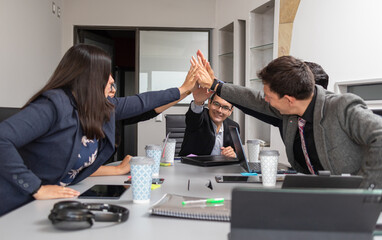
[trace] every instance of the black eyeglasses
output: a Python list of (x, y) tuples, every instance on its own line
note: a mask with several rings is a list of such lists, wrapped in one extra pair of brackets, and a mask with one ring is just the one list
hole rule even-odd
[(213, 101), (212, 103), (212, 107), (213, 106), (218, 109), (219, 109), (221, 108), (223, 112), (227, 112), (231, 111), (232, 108), (231, 108), (227, 106), (222, 106), (219, 102), (215, 101)]

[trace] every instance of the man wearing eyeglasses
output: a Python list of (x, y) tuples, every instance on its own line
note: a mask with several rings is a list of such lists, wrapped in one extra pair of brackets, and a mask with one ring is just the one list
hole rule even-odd
[[(215, 94), (211, 96), (212, 92), (209, 92), (205, 89), (199, 88), (193, 92), (194, 101), (191, 102), (190, 107), (186, 115), (186, 129), (181, 149), (179, 156), (185, 156), (190, 154), (201, 155), (224, 155), (230, 157), (236, 157), (233, 141), (228, 130), (230, 126), (236, 126), (239, 130), (239, 125), (228, 117), (232, 114), (233, 108), (232, 104), (231, 104)], [(205, 100), (209, 98), (208, 103), (208, 108), (204, 107)]]

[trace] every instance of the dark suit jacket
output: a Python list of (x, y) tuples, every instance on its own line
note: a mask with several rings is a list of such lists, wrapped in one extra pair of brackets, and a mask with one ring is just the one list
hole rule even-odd
[[(203, 155), (210, 155), (215, 143), (215, 137), (214, 130), (208, 111), (209, 111), (206, 107), (201, 114), (195, 114), (190, 107), (186, 115), (186, 128), (184, 138), (179, 156), (185, 156), (190, 154)], [(224, 129), (223, 136), (223, 146), (226, 147), (230, 146), (234, 149), (234, 145), (229, 131), (229, 126), (236, 126), (240, 132), (239, 124), (228, 118), (223, 122)]]
[[(79, 119), (75, 101), (62, 90), (48, 90), (40, 97), (18, 113), (0, 123), (0, 215), (10, 211), (33, 200), (32, 193), (38, 189), (40, 185), (57, 185), (78, 159), (83, 134)], [(144, 93), (129, 97), (108, 99), (115, 107), (115, 111), (110, 115), (110, 120), (102, 125), (106, 137), (99, 140), (98, 155), (94, 163), (80, 172), (71, 184), (77, 183), (89, 176), (94, 172), (113, 154), (115, 145), (115, 121), (129, 118), (179, 99), (179, 91), (176, 87), (167, 90)]]

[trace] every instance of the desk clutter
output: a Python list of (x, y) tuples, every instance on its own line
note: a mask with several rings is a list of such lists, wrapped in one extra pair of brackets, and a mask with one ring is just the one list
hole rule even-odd
[(175, 194), (166, 194), (148, 210), (152, 215), (158, 215), (162, 216), (184, 218), (215, 221), (222, 221), (229, 222), (231, 213), (231, 200), (214, 199), (210, 199), (177, 195)]

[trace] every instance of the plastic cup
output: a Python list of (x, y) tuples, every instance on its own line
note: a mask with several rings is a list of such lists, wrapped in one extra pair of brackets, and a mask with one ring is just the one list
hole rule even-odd
[(152, 166), (152, 177), (158, 177), (159, 175), (160, 164), (162, 152), (162, 147), (158, 145), (150, 144), (148, 146), (147, 144), (145, 148), (146, 152), (146, 156), (153, 159), (154, 160), (154, 164)]
[(152, 165), (154, 164), (154, 160), (152, 158), (144, 157), (133, 157), (130, 162), (131, 168), (131, 181), (133, 200), (134, 203), (149, 203), (150, 199), (152, 179)]
[[(170, 163), (172, 164), (174, 163), (175, 151), (176, 143), (176, 139), (168, 139), (165, 146), (164, 151), (164, 155), (162, 159), (162, 162), (166, 163)], [(162, 141), (165, 142), (165, 140)]]
[(249, 159), (247, 160), (250, 162), (259, 162), (259, 160), (260, 144), (261, 140), (257, 139), (253, 139), (251, 140), (247, 140), (247, 146)]
[(277, 170), (279, 154), (280, 153), (276, 150), (263, 150), (259, 153), (261, 165), (262, 183), (264, 187), (276, 187)]

